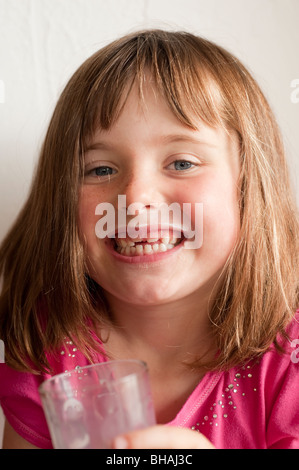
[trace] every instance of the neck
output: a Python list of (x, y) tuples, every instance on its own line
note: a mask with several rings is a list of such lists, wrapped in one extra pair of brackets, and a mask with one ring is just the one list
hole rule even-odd
[(203, 370), (194, 369), (187, 365), (205, 354), (205, 359), (211, 359), (216, 352), (213, 346), (211, 328), (208, 316), (208, 303), (203, 296), (193, 295), (175, 302), (156, 305), (139, 305), (123, 302), (107, 293), (107, 298), (110, 308), (111, 318), (115, 327), (110, 332), (105, 348), (111, 359), (126, 359), (133, 358), (142, 360), (148, 365), (152, 392), (155, 405), (157, 423), (166, 423), (172, 420), (179, 411), (204, 374)]
[(116, 344), (123, 344), (127, 354), (139, 355), (144, 360), (152, 362), (175, 363), (190, 361), (212, 350), (212, 341), (211, 326), (208, 317), (207, 299), (195, 294), (174, 302), (156, 305), (138, 305), (125, 303), (107, 293), (107, 299), (110, 306), (111, 318), (115, 326), (114, 335), (117, 341), (110, 341), (112, 354), (117, 348)]

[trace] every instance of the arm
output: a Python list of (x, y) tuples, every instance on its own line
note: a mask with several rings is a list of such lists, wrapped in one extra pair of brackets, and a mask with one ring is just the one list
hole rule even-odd
[(5, 419), (4, 433), (3, 438), (3, 443), (2, 448), (5, 449), (37, 449), (37, 447), (33, 445), (21, 437), (12, 427)]

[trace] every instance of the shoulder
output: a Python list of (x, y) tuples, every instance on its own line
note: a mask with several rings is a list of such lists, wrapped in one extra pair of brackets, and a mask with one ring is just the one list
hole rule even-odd
[(279, 384), (289, 376), (296, 376), (299, 372), (299, 316), (297, 312), (296, 314), (285, 330), (289, 338), (282, 338), (281, 336), (277, 338), (278, 344), (282, 347), (283, 351), (279, 352), (273, 343), (261, 360), (259, 366), (259, 371), (262, 380), (266, 383), (268, 382), (272, 384), (271, 387), (273, 389), (275, 385), (279, 386)]
[(299, 406), (298, 395), (299, 373), (299, 332), (298, 313), (287, 328), (289, 339), (283, 341), (284, 353), (280, 353), (273, 348), (265, 354), (260, 364), (259, 377), (260, 385), (263, 389), (265, 407), (266, 427), (267, 439), (269, 448), (298, 448), (299, 442)]
[[(71, 341), (65, 340), (62, 346), (54, 353), (45, 353), (53, 372), (47, 374), (43, 373), (33, 373), (25, 371), (19, 371), (12, 368), (5, 364), (0, 364), (0, 404), (3, 410), (6, 420), (16, 433), (24, 439), (33, 445), (40, 448), (51, 448), (52, 446), (47, 424), (44, 414), (39, 393), (39, 387), (44, 381), (52, 376), (80, 367), (84, 367), (90, 363), (86, 357), (75, 347)], [(97, 355), (97, 362), (102, 362), (106, 359), (101, 355)]]
[(280, 335), (277, 338), (277, 342), (281, 347), (284, 351), (282, 353), (278, 352), (274, 344), (270, 348), (268, 352), (264, 355), (263, 362), (264, 366), (268, 365), (268, 367), (276, 362), (276, 371), (277, 373), (281, 371), (283, 373), (284, 370), (291, 369), (297, 371), (297, 367), (293, 368), (299, 363), (299, 312), (297, 311), (293, 318), (287, 326), (285, 330), (288, 338), (285, 338)]
[(296, 364), (299, 363), (299, 311), (298, 309), (294, 318), (290, 324), (289, 324), (287, 329), (287, 333), (290, 339), (289, 344), (287, 344), (287, 348), (290, 353), (291, 361)]
[(51, 447), (51, 442), (42, 408), (38, 391), (39, 387), (44, 379), (44, 376), (40, 374), (34, 374), (27, 372), (18, 371), (5, 364), (0, 364), (0, 404), (3, 410), (7, 423), (9, 423), (9, 429), (13, 428), (18, 435), (33, 445), (42, 448), (46, 448)]

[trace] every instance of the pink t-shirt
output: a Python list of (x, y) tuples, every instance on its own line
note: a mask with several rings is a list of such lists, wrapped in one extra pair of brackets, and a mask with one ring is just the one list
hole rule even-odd
[[(210, 372), (205, 375), (188, 399), (173, 421), (167, 425), (187, 427), (203, 434), (219, 449), (263, 449), (268, 448), (291, 449), (299, 449), (299, 325), (298, 318), (290, 324), (289, 332), (292, 342), (288, 343), (287, 352), (282, 356), (273, 349), (267, 352), (257, 364), (249, 363), (242, 367), (237, 367), (225, 372)], [(34, 375), (13, 370), (4, 364), (0, 364), (0, 402), (6, 418), (15, 430), (25, 439), (40, 448), (53, 448), (38, 392), (38, 387), (49, 375)], [(50, 361), (56, 374), (89, 364), (87, 359), (67, 340), (59, 352), (59, 361), (53, 357)], [(102, 362), (106, 359), (99, 354), (97, 362)]]

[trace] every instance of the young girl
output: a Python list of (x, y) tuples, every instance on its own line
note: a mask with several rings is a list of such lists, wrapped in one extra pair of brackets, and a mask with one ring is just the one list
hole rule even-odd
[[(51, 448), (51, 441), (38, 394), (38, 386), (50, 376), (94, 362), (131, 358), (142, 359), (148, 364), (158, 425), (116, 438), (112, 445), (118, 448), (299, 448), (298, 358), (295, 347), (299, 332), (296, 310), (299, 304), (299, 258), (297, 210), (291, 193), (284, 151), (277, 125), (265, 98), (253, 78), (234, 56), (211, 42), (188, 33), (153, 30), (131, 34), (110, 44), (89, 58), (71, 78), (60, 98), (49, 126), (28, 200), (2, 245), (0, 253), (2, 288), (0, 307), (0, 338), (4, 340), (6, 363), (0, 365), (0, 400), (6, 419), (3, 445), (7, 448)], [(182, 226), (145, 223), (135, 238), (129, 230), (134, 214), (148, 215), (162, 206), (170, 208), (174, 202), (182, 208), (188, 204), (193, 234), (203, 233), (202, 243), (195, 247)], [(115, 231), (107, 237), (95, 229), (104, 216), (97, 208), (102, 202), (115, 209)], [(121, 226), (118, 215), (125, 210), (125, 227)], [(202, 218), (197, 217), (197, 203), (203, 208)], [(119, 196), (125, 200), (125, 207), (119, 207)], [(131, 211), (138, 202), (139, 212)]]

